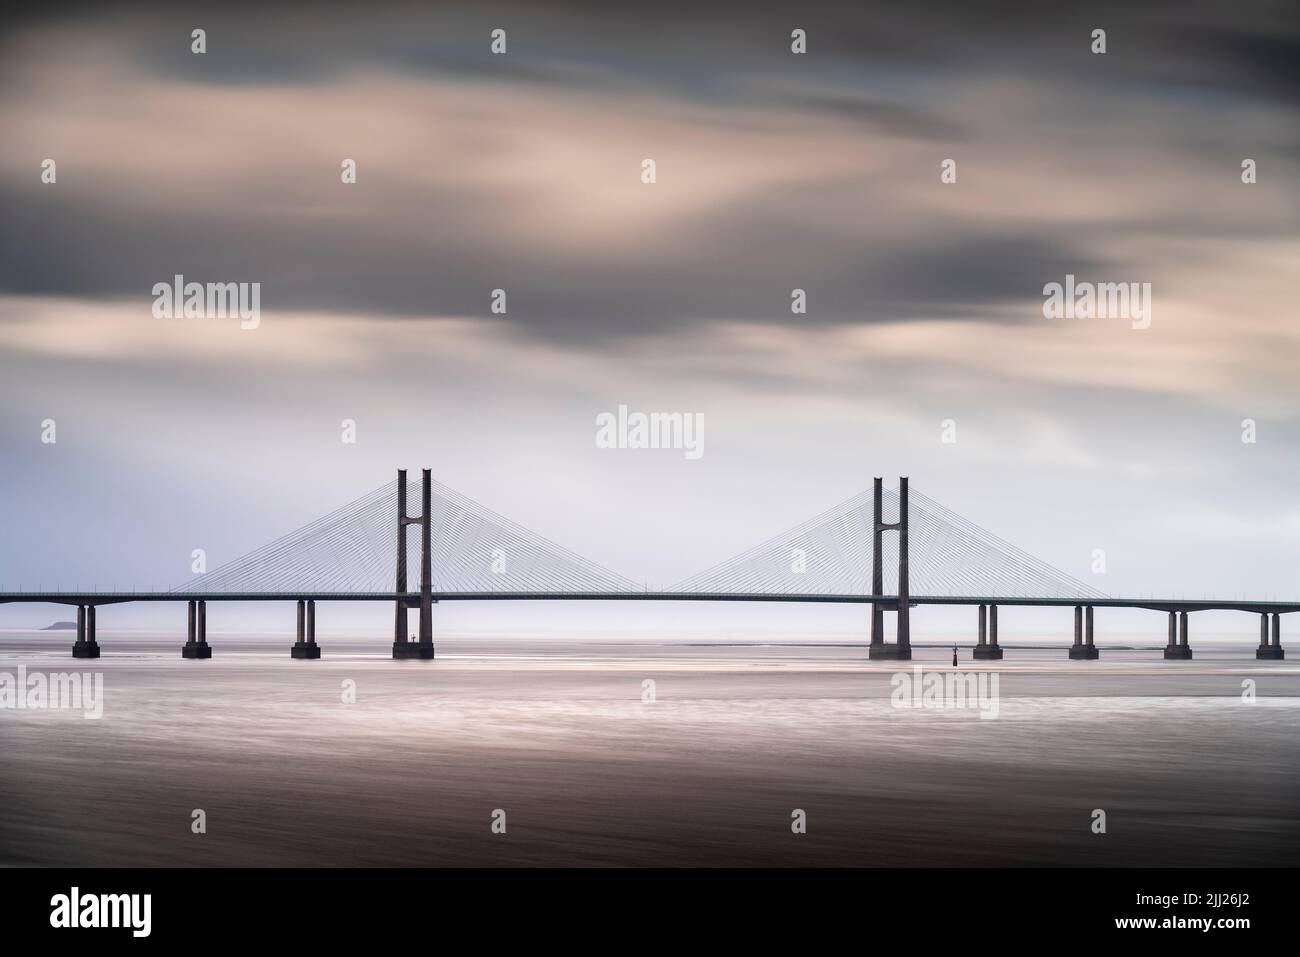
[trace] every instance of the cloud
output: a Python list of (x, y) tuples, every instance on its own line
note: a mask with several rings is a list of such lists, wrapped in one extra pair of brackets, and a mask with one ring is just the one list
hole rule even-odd
[[(625, 15), (622, 32), (562, 5), (546, 18), (505, 8), (516, 42), (506, 58), (486, 54), (487, 19), (454, 10), (435, 29), (422, 8), (394, 6), (359, 24), (346, 10), (282, 6), (268, 19), (210, 9), (211, 52), (195, 57), (176, 18), (91, 16), (30, 23), (11, 29), (0, 120), (25, 149), (0, 152), (0, 196), (11, 224), (0, 239), (0, 288), (14, 294), (133, 297), (177, 271), (201, 280), (259, 281), (278, 308), (388, 316), (487, 315), (490, 290), (504, 287), (528, 337), (566, 342), (611, 341), (723, 321), (788, 323), (790, 289), (808, 289), (811, 325), (947, 318), (1018, 323), (1045, 283), (1070, 273), (1176, 282), (1185, 267), (1157, 241), (1226, 235), (1295, 238), (1297, 151), (1275, 98), (1252, 93), (1277, 67), (1254, 71), (1251, 89), (1228, 85), (1234, 108), (1195, 94), (1171, 25), (1114, 7), (1105, 12), (1118, 48), (1104, 60), (1087, 53), (1074, 21), (1020, 14), (975, 18), (959, 4), (941, 5), (922, 16), (905, 4), (864, 12), (850, 5), (811, 25), (817, 54), (800, 60), (788, 52), (785, 14), (737, 21), (700, 15), (666, 54), (659, 12)], [(1256, 34), (1237, 21), (1218, 46), (1200, 49), (1197, 77), (1222, 75)], [(1240, 152), (1255, 156), (1265, 172), (1252, 193), (1236, 180)], [(42, 187), (34, 171), (46, 154), (60, 161), (59, 185)], [(646, 187), (637, 179), (643, 157), (658, 162), (659, 183)], [(959, 184), (939, 184), (939, 160), (957, 159)], [(360, 164), (356, 187), (338, 181), (344, 156)], [(1213, 7), (1195, 6), (1188, 16), (1218, 24)], [(1139, 27), (1143, 57), (1128, 55)]]

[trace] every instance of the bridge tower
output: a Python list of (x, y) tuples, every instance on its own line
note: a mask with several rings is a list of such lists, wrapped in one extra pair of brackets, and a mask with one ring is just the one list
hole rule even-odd
[[(869, 660), (911, 660), (910, 642), (908, 556), (908, 478), (901, 477), (899, 483), (899, 514), (897, 523), (883, 522), (883, 502), (882, 479), (878, 476), (874, 481), (873, 514), (872, 597), (878, 600), (883, 594), (883, 531), (896, 530), (899, 534), (897, 600), (892, 603), (875, 600), (872, 605), (872, 626)], [(884, 612), (892, 604), (897, 616), (897, 643), (886, 643), (884, 639)]]
[[(400, 596), (395, 602), (395, 623), (393, 659), (434, 659), (435, 652), (432, 635), (431, 528), (431, 471), (425, 468), (422, 472), (422, 510), (419, 517), (407, 516), (406, 470), (398, 470), (397, 503), (397, 557), (395, 590), (401, 596), (407, 592), (407, 547), (406, 526), (418, 523), (421, 527), (421, 581), (418, 602)], [(418, 641), (409, 641), (407, 634), (407, 611), (408, 607), (417, 607), (419, 611)]]

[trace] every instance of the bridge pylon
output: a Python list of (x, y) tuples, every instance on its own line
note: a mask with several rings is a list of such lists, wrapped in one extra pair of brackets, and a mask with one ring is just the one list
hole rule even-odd
[(876, 477), (874, 481), (873, 512), (872, 596), (878, 598), (883, 595), (883, 531), (894, 530), (899, 533), (897, 601), (893, 605), (897, 615), (896, 643), (885, 643), (883, 615), (889, 603), (875, 601), (872, 605), (872, 622), (869, 660), (911, 660), (910, 642), (908, 556), (908, 478), (902, 476), (899, 481), (899, 514), (897, 523), (883, 522), (883, 499), (882, 478)]
[[(398, 470), (397, 497), (397, 541), (396, 590), (400, 595), (407, 592), (407, 547), (406, 526), (419, 523), (421, 534), (421, 581), (418, 602), (402, 598), (396, 599), (394, 640), (392, 654), (394, 659), (417, 659), (430, 660), (435, 657), (432, 630), (431, 520), (432, 509), (431, 470), (425, 468), (422, 472), (422, 510), (419, 517), (407, 516), (406, 470)], [(408, 607), (417, 607), (419, 611), (418, 641), (410, 641), (407, 636), (407, 611)]]

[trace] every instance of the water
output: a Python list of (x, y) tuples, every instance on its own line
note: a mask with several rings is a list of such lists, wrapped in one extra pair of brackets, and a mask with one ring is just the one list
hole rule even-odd
[[(1196, 661), (1164, 662), (1156, 641), (1137, 651), (1104, 648), (1099, 662), (1068, 662), (1063, 646), (1006, 644), (1008, 659), (977, 668), (999, 673), (998, 718), (980, 719), (976, 710), (904, 710), (890, 704), (895, 664), (866, 662), (862, 645), (707, 644), (443, 639), (436, 662), (393, 662), (385, 639), (323, 638), (321, 661), (292, 661), (284, 636), (210, 635), (214, 659), (183, 662), (175, 637), (127, 637), (100, 630), (103, 659), (74, 662), (68, 633), (0, 632), (0, 669), (103, 672), (104, 717), (89, 721), (76, 711), (0, 710), (0, 865), (1288, 865), (1300, 849), (1300, 668), (1291, 662), (1255, 662), (1251, 644), (1195, 643)], [(918, 647), (916, 665), (951, 672), (951, 646)], [(1106, 811), (1106, 834), (1092, 833), (1094, 808)], [(206, 813), (207, 833), (191, 833), (193, 810)], [(795, 809), (806, 813), (807, 834), (790, 831)], [(1256, 680), (1257, 702), (1242, 701), (1244, 679)], [(505, 811), (506, 834), (490, 829), (496, 809)], [(645, 678), (655, 681), (655, 702), (642, 703)], [(355, 682), (356, 703), (343, 703), (345, 682)]]

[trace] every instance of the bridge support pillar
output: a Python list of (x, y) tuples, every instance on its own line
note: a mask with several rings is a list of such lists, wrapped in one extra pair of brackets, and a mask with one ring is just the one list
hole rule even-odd
[(394, 656), (398, 657), (397, 652), (400, 646), (407, 644), (408, 612), (405, 600), (400, 599), (395, 602), (394, 633)]
[(1094, 610), (1092, 606), (1075, 606), (1074, 612), (1075, 616), (1074, 642), (1069, 651), (1069, 660), (1099, 660), (1099, 651), (1094, 644)]
[[(401, 660), (435, 660), (435, 651), (430, 627), (429, 632), (430, 640), (426, 643), (420, 636), (412, 635), (407, 639), (399, 642), (395, 641), (393, 647), (393, 658)], [(430, 600), (430, 620), (431, 618), (431, 606), (438, 602)], [(415, 604), (411, 607), (419, 608), (419, 604)]]
[[(413, 521), (407, 514), (407, 470), (399, 469), (397, 473), (397, 546), (395, 591), (400, 596), (404, 595), (408, 589), (407, 566), (407, 526)], [(395, 659), (401, 659), (413, 657), (407, 635), (408, 623), (408, 600), (399, 596), (395, 602), (394, 635), (392, 654)]]
[(1175, 644), (1175, 613), (1170, 611), (1170, 623), (1169, 642), (1164, 650), (1164, 659), (1169, 660), (1191, 660), (1193, 656), (1189, 643), (1188, 612), (1182, 611), (1177, 614), (1177, 632), (1178, 640)]
[(1269, 614), (1261, 614), (1260, 644), (1256, 652), (1256, 659), (1284, 660), (1285, 654), (1280, 642), (1280, 613), (1272, 613), (1272, 636), (1270, 644), (1269, 637)]
[[(420, 641), (406, 641), (406, 615), (402, 614), (402, 635), (393, 637), (393, 657), (433, 661), (433, 530), (433, 473), (426, 467), (420, 474)], [(411, 519), (405, 519), (406, 511), (403, 506), (398, 513), (399, 523), (398, 527), (399, 547), (403, 547), (406, 540), (403, 530)], [(406, 582), (406, 559), (399, 559), (398, 571), (399, 581)], [(406, 498), (406, 494), (400, 490), (407, 480), (399, 476), (399, 506)]]
[[(182, 659), (198, 660), (211, 658), (212, 652), (206, 640), (206, 619), (205, 602), (188, 601), (188, 619), (187, 640), (182, 649)], [(201, 615), (202, 621), (200, 626), (200, 616), (199, 605), (203, 608)]]
[(93, 604), (87, 605), (78, 605), (77, 626), (77, 635), (72, 652), (74, 658), (91, 659), (96, 659), (100, 657), (100, 650), (96, 638), (96, 610)]
[(986, 639), (986, 629), (985, 606), (981, 605), (979, 620), (979, 642), (973, 652), (973, 657), (977, 660), (1001, 660), (1003, 656), (1003, 651), (998, 642), (997, 605), (988, 605), (987, 618), (987, 643)]
[(315, 604), (314, 600), (299, 599), (297, 605), (297, 639), (291, 650), (291, 657), (295, 659), (313, 660), (321, 658), (321, 652), (315, 638)]
[(899, 532), (897, 601), (895, 607), (897, 616), (896, 643), (890, 644), (884, 641), (883, 605), (873, 604), (872, 637), (869, 652), (869, 660), (910, 660), (912, 656), (910, 644), (910, 606), (908, 560), (908, 478), (900, 477), (899, 496), (899, 517), (897, 523), (883, 523), (883, 500), (882, 479), (877, 477), (874, 482), (873, 562), (872, 581), (873, 594), (877, 596), (883, 594), (882, 545), (882, 531), (893, 529)]
[(406, 515), (405, 470), (399, 470), (398, 489), (398, 544), (397, 589), (400, 594), (406, 592), (406, 525), (419, 521), (421, 536), (421, 579), (418, 603), (418, 641), (409, 641), (406, 634), (407, 622), (407, 604), (405, 599), (398, 599), (395, 615), (395, 634), (392, 654), (394, 659), (431, 660), (435, 658), (432, 622), (432, 587), (431, 564), (431, 522), (432, 516), (431, 471), (425, 468), (422, 472), (422, 513), (417, 520)]

